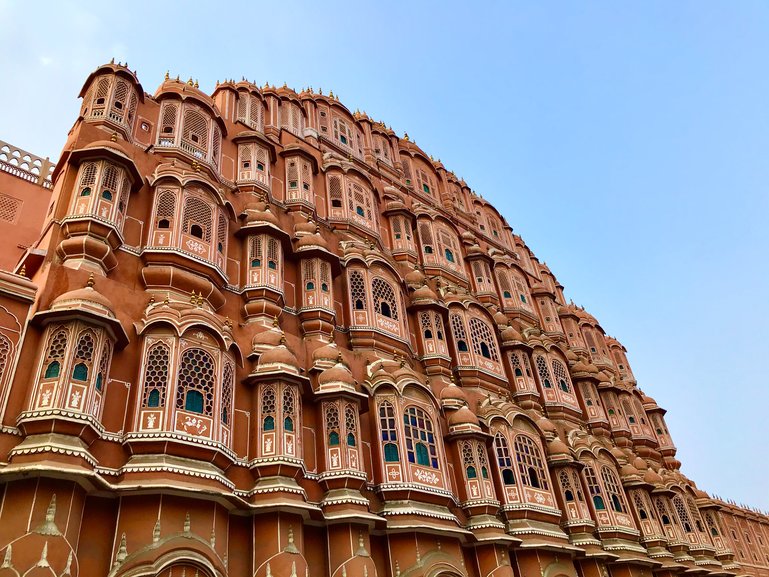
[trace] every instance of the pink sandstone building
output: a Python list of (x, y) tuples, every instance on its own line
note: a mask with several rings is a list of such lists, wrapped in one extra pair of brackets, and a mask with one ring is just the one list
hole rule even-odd
[(127, 67), (112, 63), (99, 67), (84, 81), (81, 109), (56, 165), (0, 141), (0, 577), (580, 577), (769, 576), (769, 517), (709, 496), (682, 474), (662, 408), (638, 388), (621, 342), (607, 336), (594, 316), (566, 301), (558, 280), (490, 204), (411, 141), (361, 113), (351, 113), (334, 95), (227, 81), (208, 96), (194, 83), (168, 77), (151, 96)]

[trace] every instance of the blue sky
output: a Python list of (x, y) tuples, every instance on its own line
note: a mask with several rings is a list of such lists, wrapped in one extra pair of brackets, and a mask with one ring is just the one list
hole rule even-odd
[(204, 2), (122, 3), (51, 3), (32, 8), (25, 2), (0, 0), (0, 138), (37, 154), (57, 158), (78, 111), (78, 91), (90, 70), (114, 57), (136, 69), (146, 91), (153, 93), (166, 72), (199, 79), (201, 88), (211, 91), (217, 79), (247, 77), (258, 82), (333, 90), (350, 109), (359, 108), (411, 137), (493, 203), (566, 287), (567, 296), (594, 314), (608, 333), (624, 343), (641, 388), (669, 410), (667, 417), (686, 474), (709, 492), (768, 509), (769, 385), (763, 363), (769, 351), (768, 183), (769, 179), (769, 4), (762, 2), (450, 2), (283, 2), (231, 4)]

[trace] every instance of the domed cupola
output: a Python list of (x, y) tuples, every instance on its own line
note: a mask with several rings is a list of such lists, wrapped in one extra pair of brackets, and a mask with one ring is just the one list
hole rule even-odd
[(128, 142), (133, 141), (132, 134), (137, 115), (138, 104), (144, 102), (144, 91), (135, 73), (130, 70), (127, 66), (113, 61), (103, 65), (89, 75), (84, 84), (79, 95), (83, 100), (81, 111), (81, 116), (86, 123), (102, 127), (111, 132), (118, 132)]
[(227, 133), (226, 126), (212, 98), (199, 89), (198, 84), (191, 79), (186, 82), (170, 78), (167, 73), (165, 80), (158, 89), (154, 97), (160, 105), (155, 153), (167, 156), (172, 156), (190, 164), (193, 169), (204, 169), (214, 181), (219, 181), (223, 138)]
[(123, 229), (132, 193), (136, 192), (142, 185), (142, 179), (132, 158), (134, 148), (113, 136), (112, 140), (96, 140), (81, 148), (65, 152), (53, 175), (54, 180), (64, 173), (62, 167), (71, 165), (78, 167), (72, 186), (66, 185), (61, 193), (69, 195), (69, 201), (60, 203), (57, 214), (61, 213), (62, 232), (63, 238), (55, 249), (66, 267), (77, 269), (83, 268), (103, 276), (117, 266), (116, 250), (124, 243)]

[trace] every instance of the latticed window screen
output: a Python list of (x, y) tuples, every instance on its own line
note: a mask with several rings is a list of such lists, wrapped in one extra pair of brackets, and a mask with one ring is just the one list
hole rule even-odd
[(263, 235), (255, 235), (250, 237), (249, 246), (249, 253), (250, 265), (253, 267), (259, 267), (262, 265), (263, 253)]
[(213, 213), (210, 205), (201, 199), (196, 197), (188, 197), (185, 202), (183, 214), (182, 218), (183, 222), (183, 232), (191, 235), (191, 230), (194, 225), (199, 225), (202, 229), (202, 240), (209, 243), (211, 242)]
[(129, 87), (126, 81), (118, 79), (116, 83), (112, 101), (112, 114), (115, 115), (115, 119), (120, 121), (128, 108), (128, 101)]
[(234, 384), (234, 377), (235, 373), (234, 366), (229, 360), (224, 366), (222, 381), (221, 406), (221, 420), (224, 425), (229, 425), (231, 420), (232, 405)]
[(560, 389), (568, 393), (572, 392), (571, 382), (568, 373), (563, 363), (556, 359), (552, 360), (553, 375), (558, 384)]
[(686, 502), (691, 516), (698, 531), (702, 532), (704, 531), (704, 527), (702, 523), (702, 517), (699, 509), (696, 505), (694, 501), (691, 497), (687, 497)]
[(228, 223), (226, 216), (222, 213), (220, 213), (218, 218), (217, 237), (217, 249), (219, 253), (226, 254), (227, 244)]
[(176, 409), (184, 409), (203, 414), (207, 416), (213, 416), (213, 411), (215, 384), (215, 366), (213, 358), (208, 352), (197, 348), (191, 348), (184, 351), (181, 357), (177, 382)]
[(107, 99), (109, 94), (110, 86), (110, 82), (108, 78), (104, 77), (99, 79), (94, 97), (93, 108), (105, 108), (107, 105)]
[(95, 342), (94, 335), (89, 331), (85, 331), (79, 335), (75, 351), (74, 360), (75, 364), (73, 368), (72, 377), (82, 381), (88, 379), (90, 365), (93, 359)]
[(605, 488), (611, 502), (613, 510), (621, 513), (626, 511), (627, 507), (625, 501), (624, 494), (615, 473), (608, 467), (604, 465), (601, 469), (601, 476)]
[(158, 226), (161, 221), (168, 221), (169, 228), (171, 227), (175, 216), (176, 204), (176, 192), (172, 190), (161, 190), (157, 196), (156, 207), (156, 226)]
[(559, 482), (564, 498), (566, 502), (571, 502), (575, 500), (575, 491), (572, 480), (567, 470), (562, 469), (559, 474)]
[(404, 431), (408, 461), (423, 466), (439, 468), (436, 442), (431, 419), (423, 410), (417, 407), (412, 406), (407, 408), (404, 414)]
[(350, 403), (346, 403), (344, 411), (345, 419), (345, 428), (346, 442), (348, 446), (356, 446), (357, 442), (357, 421), (356, 412), (353, 405)]
[(632, 500), (637, 512), (640, 519), (643, 520), (648, 519), (651, 515), (652, 511), (648, 506), (642, 493), (642, 491), (637, 490), (632, 492)]
[(523, 279), (519, 274), (515, 272), (511, 272), (513, 280), (518, 292), (518, 297), (522, 304), (525, 308), (530, 308), (530, 297), (528, 293), (527, 285)]
[(537, 355), (535, 358), (535, 362), (540, 380), (543, 387), (548, 388), (552, 388), (552, 377), (551, 375), (545, 359), (542, 355)]
[(472, 444), (467, 441), (461, 442), (461, 452), (464, 470), (467, 478), (470, 479), (478, 478), (478, 468), (476, 467)]
[(354, 270), (349, 273), (350, 293), (353, 309), (360, 310), (366, 310), (367, 306), (366, 297), (366, 289), (363, 274), (359, 271)]
[(204, 153), (208, 151), (208, 121), (206, 116), (198, 107), (190, 105), (185, 105), (183, 122), (182, 135), (183, 141)]
[(476, 446), (476, 451), (477, 461), (480, 468), (481, 477), (485, 479), (488, 478), (489, 474), (488, 456), (486, 450), (485, 444), (477, 443)]
[(507, 439), (500, 431), (494, 436), (494, 446), (498, 465), (502, 475), (503, 481), (505, 485), (515, 485), (515, 475), (513, 469), (513, 462)]
[(264, 431), (268, 431), (275, 430), (275, 421), (277, 416), (276, 407), (277, 409), (276, 392), (273, 385), (266, 385), (262, 388), (261, 399), (261, 407), (262, 429)]
[(379, 314), (390, 317), (394, 320), (398, 320), (398, 308), (396, 295), (391, 284), (383, 279), (375, 276), (372, 281), (372, 293), (375, 311)]
[(331, 175), (328, 177), (329, 197), (332, 208), (341, 208), (343, 205), (343, 200), (342, 181), (340, 176), (336, 175)]
[(284, 386), (282, 395), (283, 401), (282, 412), (283, 410), (283, 424), (285, 432), (291, 432), (295, 430), (298, 425), (297, 404), (297, 396), (293, 387), (288, 386)]
[(410, 163), (408, 159), (404, 158), (401, 162), (402, 170), (403, 168), (405, 182), (408, 187), (413, 187), (413, 181)]
[(393, 405), (388, 401), (382, 401), (379, 405), (379, 421), (381, 437), (383, 445), (383, 451), (385, 462), (398, 462), (399, 458), (395, 412)]
[(280, 112), (281, 128), (282, 128), (298, 136), (302, 136), (304, 121), (303, 115), (300, 106), (294, 103), (286, 101), (281, 101)]
[(55, 378), (59, 376), (68, 341), (68, 332), (64, 329), (60, 327), (52, 336), (48, 345), (48, 351), (44, 369), (44, 378)]
[[(109, 342), (105, 342), (102, 348), (96, 380), (95, 384), (97, 391), (101, 391), (106, 383), (108, 371), (108, 368), (111, 356), (111, 345)], [(0, 383), (2, 380), (0, 376)]]
[(602, 490), (597, 477), (593, 468), (591, 465), (585, 465), (584, 472), (588, 487), (588, 489), (592, 499), (595, 510), (605, 510), (606, 508)]
[(660, 497), (654, 497), (654, 505), (659, 515), (661, 521), (663, 525), (667, 525), (671, 523), (671, 517), (670, 512), (665, 501)]
[(469, 328), (475, 354), (490, 359), (495, 362), (499, 362), (499, 356), (495, 338), (489, 326), (483, 320), (476, 318), (469, 319)]
[(680, 521), (683, 527), (686, 532), (693, 532), (692, 523), (689, 513), (683, 500), (680, 496), (676, 495), (672, 501), (677, 514)]
[(434, 245), (431, 222), (423, 221), (419, 223), (419, 227), (418, 229), (424, 252), (428, 254), (432, 253), (434, 250)]
[(467, 337), (464, 322), (461, 315), (454, 313), (450, 315), (450, 321), (452, 332), (456, 345), (460, 352), (467, 352)]
[(10, 362), (11, 342), (5, 335), (0, 334), (0, 386), (4, 381), (4, 377), (6, 376), (8, 367)]
[(533, 439), (525, 435), (520, 434), (515, 437), (514, 444), (517, 462), (521, 478), (524, 485), (545, 490), (549, 490), (549, 484), (546, 471), (542, 457), (541, 451)]
[(162, 343), (157, 343), (148, 350), (146, 361), (143, 384), (143, 390), (142, 407), (161, 407), (165, 406), (168, 378), (169, 374), (170, 354), (168, 346)]
[(637, 424), (637, 419), (634, 410), (627, 398), (622, 400), (621, 405), (623, 409), (629, 423), (632, 424)]
[(213, 126), (213, 133), (211, 149), (211, 160), (214, 166), (218, 167), (220, 158), (221, 144), (222, 137), (220, 128), (217, 126)]
[(373, 225), (374, 220), (373, 211), (373, 204), (370, 191), (363, 187), (360, 183), (350, 180), (348, 183), (348, 205), (351, 215), (354, 214), (368, 221)]
[(710, 533), (713, 537), (719, 536), (720, 532), (717, 522), (714, 515), (711, 512), (707, 511), (704, 513), (705, 517), (705, 521), (707, 526)]
[(86, 162), (81, 167), (81, 174), (78, 193), (81, 196), (87, 196), (94, 193), (93, 187), (95, 185), (98, 166), (97, 162)]
[(340, 424), (339, 409), (336, 402), (325, 403), (325, 410), (324, 412), (327, 440), (329, 446), (339, 446), (341, 433), (340, 428)]
[(280, 246), (277, 240), (273, 238), (269, 238), (267, 244), (267, 254), (268, 268), (273, 269), (279, 269), (281, 264), (281, 253)]
[(173, 139), (176, 133), (176, 129), (178, 113), (178, 105), (170, 102), (163, 103), (163, 106), (159, 131), (161, 145), (164, 138), (168, 138)]

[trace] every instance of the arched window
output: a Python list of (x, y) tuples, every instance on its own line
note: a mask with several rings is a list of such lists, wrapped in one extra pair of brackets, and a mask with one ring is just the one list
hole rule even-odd
[(88, 380), (91, 365), (93, 358), (95, 342), (94, 336), (89, 330), (80, 334), (75, 351), (74, 362), (75, 364), (73, 369), (72, 378), (79, 381), (84, 381)]
[(224, 367), (223, 373), (222, 384), (221, 413), (221, 420), (224, 425), (230, 425), (230, 414), (232, 410), (232, 406), (234, 383), (234, 377), (235, 371), (234, 366), (231, 362), (227, 362)]
[(601, 469), (601, 475), (603, 482), (605, 488), (610, 500), (612, 508), (616, 512), (621, 513), (625, 512), (626, 508), (624, 494), (615, 473), (608, 467), (604, 465)]
[(348, 447), (356, 447), (357, 423), (356, 412), (351, 403), (347, 403), (344, 410), (345, 418), (345, 428), (347, 444)]
[(535, 358), (535, 362), (540, 380), (541, 383), (544, 388), (552, 388), (552, 377), (549, 370), (546, 359), (541, 355), (537, 355)]
[(276, 402), (276, 393), (274, 387), (267, 385), (262, 388), (261, 403), (262, 427), (262, 431), (275, 431)]
[(351, 301), (355, 310), (366, 310), (366, 289), (363, 275), (360, 271), (352, 270), (349, 275)]
[(513, 465), (508, 443), (506, 438), (502, 433), (498, 432), (494, 438), (494, 446), (498, 465), (502, 475), (503, 483), (506, 485), (515, 485), (515, 476), (513, 470)]
[(176, 408), (202, 414), (208, 416), (213, 416), (213, 401), (215, 386), (215, 365), (213, 357), (207, 352), (198, 348), (189, 348), (182, 353), (178, 372), (177, 385)]
[(439, 468), (436, 443), (432, 422), (429, 416), (420, 408), (411, 406), (404, 412), (404, 431), (408, 461), (423, 466)]
[(183, 232), (203, 240), (207, 243), (211, 243), (211, 234), (213, 213), (210, 205), (201, 199), (196, 197), (191, 196), (186, 199), (182, 218), (183, 222)]
[(678, 494), (673, 499), (673, 504), (682, 526), (687, 533), (693, 532), (692, 525), (689, 513), (683, 500)]
[(340, 445), (340, 433), (339, 410), (336, 403), (327, 403), (325, 406), (325, 422), (326, 432), (328, 436), (328, 445), (331, 447)]
[(603, 492), (597, 478), (594, 470), (591, 465), (586, 465), (584, 469), (585, 478), (587, 482), (588, 487), (593, 503), (594, 507), (597, 511), (606, 509), (605, 502), (603, 496)]
[(542, 457), (541, 451), (536, 442), (526, 435), (520, 434), (515, 437), (514, 444), (519, 473), (524, 485), (539, 489), (548, 490), (549, 486), (547, 474)]
[(450, 323), (454, 339), (457, 344), (457, 348), (459, 352), (468, 352), (467, 338), (464, 321), (463, 322), (462, 316), (456, 313), (452, 313), (450, 316)]
[(385, 462), (399, 462), (399, 456), (395, 416), (395, 412), (392, 404), (388, 401), (384, 401), (379, 404), (379, 415), (380, 429), (383, 446), (384, 458)]
[(470, 334), (473, 345), (474, 353), (495, 362), (499, 361), (498, 351), (495, 338), (488, 324), (482, 320), (476, 317), (472, 317), (469, 321)]
[(285, 387), (283, 390), (283, 405), (284, 427), (284, 432), (293, 432), (295, 423), (297, 418), (296, 409), (296, 398), (295, 391), (290, 387)]
[(553, 359), (552, 362), (553, 374), (560, 388), (563, 392), (570, 393), (572, 392), (570, 380), (568, 373), (563, 364), (559, 360)]
[(205, 159), (208, 149), (209, 131), (208, 121), (206, 116), (197, 106), (185, 104), (182, 131), (182, 147), (189, 151), (196, 157), (201, 159)]
[(374, 303), (374, 307), (376, 312), (394, 320), (398, 320), (398, 309), (396, 296), (391, 284), (383, 279), (375, 276), (372, 281), (372, 292)]

